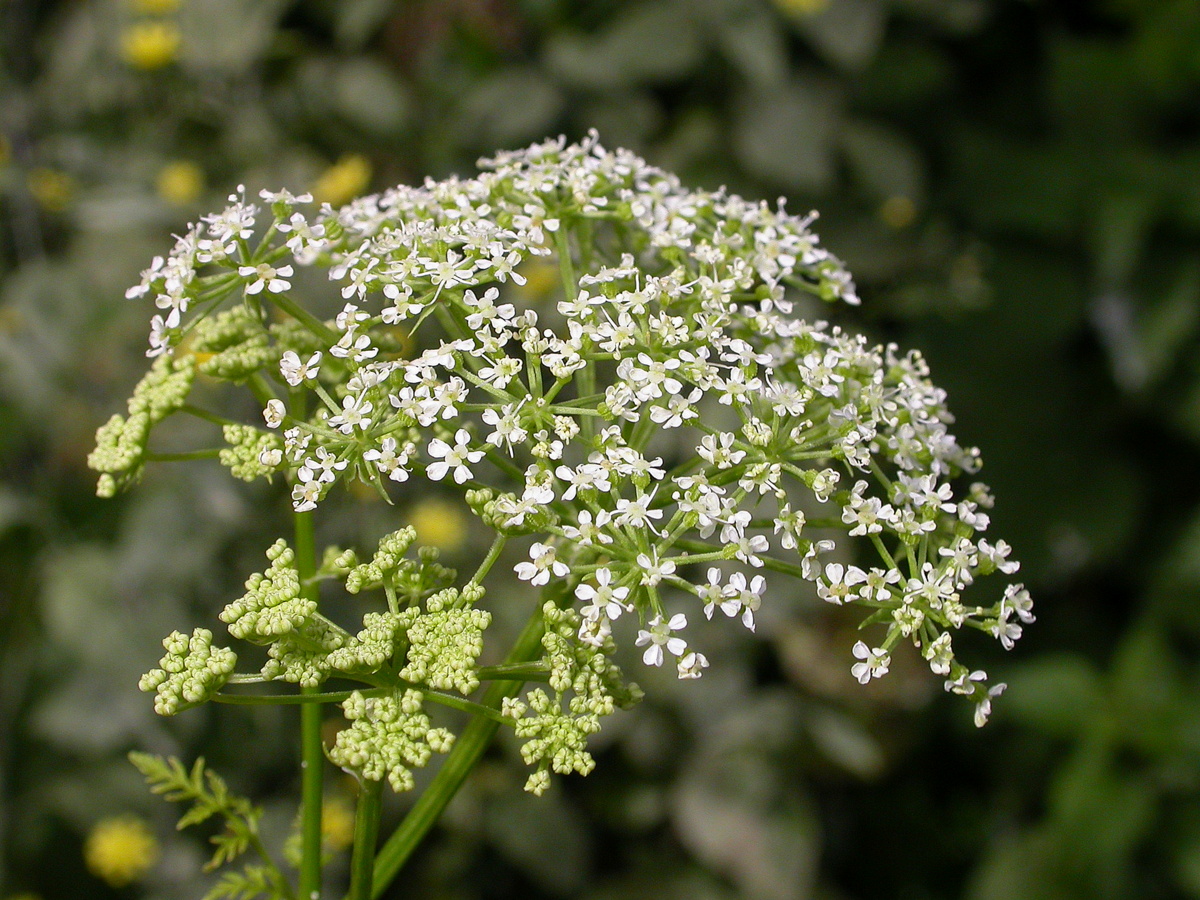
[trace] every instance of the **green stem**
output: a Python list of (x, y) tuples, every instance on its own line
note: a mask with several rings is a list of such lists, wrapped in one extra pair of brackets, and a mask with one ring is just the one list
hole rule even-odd
[[(351, 696), (352, 691), (286, 694), (261, 695), (215, 694), (210, 698), (215, 702), (233, 705), (274, 705), (297, 704), (312, 704), (342, 702)], [(392, 692), (389, 687), (359, 691), (367, 696), (382, 696)]]
[(178, 411), (212, 423), (220, 426), (242, 424), (236, 421), (194, 406), (190, 404), (185, 404), (180, 406)]
[(312, 333), (330, 346), (336, 344), (339, 339), (339, 335), (330, 329), (321, 321), (285, 294), (271, 294), (268, 299), (286, 313), (304, 325)]
[(165, 453), (152, 452), (145, 455), (145, 461), (150, 462), (171, 462), (218, 458), (221, 451), (219, 447), (210, 449)]
[(375, 862), (375, 848), (377, 843), (381, 812), (382, 780), (362, 779), (360, 783), (355, 822), (351, 868), (351, 879), (348, 900), (370, 900)]
[[(324, 755), (321, 734), (322, 711), (321, 704), (309, 702), (301, 705), (301, 766), (302, 770), (301, 825), (301, 858), (298, 893), (300, 900), (315, 900), (319, 898), (321, 882), (321, 845)], [(319, 585), (311, 580), (316, 570), (316, 553), (312, 513), (294, 513), (296, 564), (301, 583), (301, 592), (306, 598), (314, 601), (318, 599)], [(314, 695), (320, 692), (317, 688), (302, 688), (302, 694)]]
[[(376, 858), (372, 898), (378, 898), (387, 888), (420, 842), (435, 823), (481, 757), (498, 729), (499, 723), (478, 716), (467, 725), (435, 777), (416, 802), (400, 825), (383, 846)], [(505, 666), (528, 662), (539, 650), (544, 629), (543, 616), (540, 607), (528, 622), (505, 660)], [(483, 704), (497, 709), (504, 698), (515, 696), (523, 685), (518, 681), (497, 681), (490, 684), (483, 699)]]
[(504, 547), (508, 536), (498, 533), (491, 546), (487, 555), (480, 565), (470, 581), (470, 584), (480, 585), (483, 579), (488, 573), (498, 558)]
[(520, 663), (516, 664), (482, 667), (476, 672), (481, 681), (509, 680), (524, 681), (543, 681), (548, 678), (549, 670), (539, 663)]

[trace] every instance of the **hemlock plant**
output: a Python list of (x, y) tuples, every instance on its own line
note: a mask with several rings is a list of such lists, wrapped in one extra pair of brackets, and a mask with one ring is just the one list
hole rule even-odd
[[(804, 316), (819, 300), (858, 304), (851, 276), (808, 229), (814, 219), (722, 192), (691, 191), (627, 151), (604, 151), (594, 135), (573, 146), (560, 139), (482, 161), (480, 175), (393, 189), (334, 209), (285, 192), (231, 196), (227, 208), (190, 227), (127, 295), (155, 303), (148, 355), (155, 360), (122, 415), (101, 426), (91, 458), (103, 497), (131, 485), (154, 459), (215, 456), (239, 479), (283, 479), (289, 486), (297, 530), (266, 550), (268, 564), (220, 614), (232, 637), (268, 648), (259, 673), (236, 673), (237, 656), (205, 629), (167, 637), (162, 662), (141, 681), (166, 716), (210, 700), (301, 703), (304, 768), (299, 886), (257, 864), (225, 878), (215, 891), (314, 897), (320, 886), (320, 794), (323, 757), (358, 777), (361, 786), (350, 895), (362, 899), (382, 892), (501, 726), (514, 729), (531, 770), (525, 789), (540, 795), (555, 774), (588, 773), (595, 765), (586, 744), (608, 715), (642, 696), (613, 660), (618, 644), (633, 642), (645, 666), (674, 666), (680, 678), (698, 679), (711, 662), (689, 638), (688, 619), (726, 617), (753, 631), (760, 604), (790, 579), (810, 581), (820, 601), (862, 608), (871, 638), (847, 649), (851, 672), (862, 684), (886, 674), (896, 646), (909, 642), (983, 725), (1002, 685), (957, 660), (952, 641), (967, 626), (1011, 646), (1034, 616), (1023, 586), (978, 590), (987, 606), (969, 605), (962, 592), (981, 576), (1018, 570), (1006, 542), (985, 539), (992, 497), (982, 483), (959, 484), (979, 468), (978, 451), (957, 444), (944, 400), (921, 357)], [(367, 555), (334, 547), (317, 556), (312, 520), (331, 493), (356, 480), (391, 498), (433, 481), (454, 492), (495, 537), (473, 573), (461, 579), (401, 526)], [(504, 577), (523, 582), (531, 619), (500, 665), (480, 665), (490, 622), (488, 583)], [(153, 426), (181, 412), (220, 424), (225, 448), (157, 456), (148, 446)], [(375, 853), (381, 786), (411, 790), (414, 769), (451, 754), (399, 830)], [(237, 422), (188, 404), (196, 375), (244, 386), (263, 408), (262, 422)], [(323, 615), (317, 588), (325, 581), (371, 599), (356, 632)], [(323, 267), (340, 297), (321, 315), (298, 302), (290, 283), (300, 267)], [(512, 291), (535, 256), (557, 263), (562, 291), (533, 306)], [(155, 787), (191, 799), (205, 788), (198, 769), (188, 790), (169, 787), (185, 771), (138, 758)], [(457, 738), (426, 715), (431, 702), (475, 714)], [(339, 703), (349, 723), (326, 748), (320, 737), (321, 703)], [(874, 565), (848, 565), (835, 534), (868, 546)], [(237, 686), (265, 682), (299, 685), (271, 696), (238, 694)], [(232, 808), (233, 822), (255, 822), (247, 807)]]

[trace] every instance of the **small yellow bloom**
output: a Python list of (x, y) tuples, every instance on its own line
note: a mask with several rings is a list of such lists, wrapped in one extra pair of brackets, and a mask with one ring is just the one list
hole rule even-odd
[(122, 58), (132, 67), (143, 70), (151, 70), (158, 69), (170, 64), (177, 58), (182, 38), (179, 28), (173, 23), (162, 20), (150, 20), (132, 24), (121, 35), (120, 49)]
[(354, 812), (350, 804), (343, 797), (326, 797), (322, 805), (322, 829), (323, 843), (327, 849), (334, 852), (343, 851), (352, 845), (354, 837)]
[(158, 861), (159, 849), (157, 841), (144, 821), (134, 816), (127, 815), (103, 819), (94, 826), (84, 843), (84, 857), (88, 870), (114, 888), (120, 888), (140, 879)]
[(831, 0), (774, 0), (777, 7), (786, 14), (798, 18), (815, 15), (825, 10), (830, 4)]
[(561, 287), (561, 272), (557, 263), (551, 263), (535, 257), (524, 261), (519, 270), (526, 279), (526, 284), (522, 286), (515, 286), (515, 290), (531, 301), (543, 300), (548, 297), (551, 292)]
[(417, 544), (436, 547), (446, 552), (453, 552), (461, 547), (465, 541), (468, 524), (467, 516), (460, 507), (439, 498), (431, 498), (420, 501), (409, 511), (409, 522), (417, 532)]
[(156, 189), (160, 198), (173, 206), (186, 206), (196, 201), (203, 191), (205, 180), (203, 170), (195, 163), (185, 160), (179, 160), (167, 164), (159, 172), (156, 179)]
[(361, 154), (347, 154), (323, 172), (312, 185), (311, 191), (316, 202), (327, 202), (338, 207), (359, 195), (365, 190), (370, 181), (372, 170), (370, 162)]
[(894, 195), (886, 199), (879, 209), (879, 218), (889, 227), (898, 230), (904, 229), (913, 223), (916, 217), (916, 207), (914, 203), (909, 197), (902, 195)]
[(176, 12), (181, 5), (181, 0), (128, 0), (129, 5), (135, 12), (148, 15), (165, 15)]
[(75, 192), (75, 183), (73, 178), (65, 172), (42, 167), (31, 169), (27, 177), (27, 186), (36, 201), (45, 209), (51, 212), (61, 212), (69, 206)]

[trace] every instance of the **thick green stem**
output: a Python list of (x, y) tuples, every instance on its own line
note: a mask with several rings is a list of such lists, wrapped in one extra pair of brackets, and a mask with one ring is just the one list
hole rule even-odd
[[(322, 711), (320, 703), (306, 703), (301, 706), (301, 766), (302, 770), (301, 799), (301, 858), (298, 895), (301, 900), (316, 900), (320, 896), (323, 782), (324, 755), (321, 736)], [(311, 580), (316, 570), (316, 553), (312, 513), (294, 513), (296, 564), (302, 587), (301, 591), (307, 599), (317, 600), (320, 585)], [(317, 694), (319, 688), (302, 688), (302, 694)]]
[(360, 783), (354, 830), (354, 838), (351, 865), (351, 879), (348, 900), (370, 900), (375, 862), (375, 848), (377, 843), (381, 812), (382, 781), (363, 779)]
[[(408, 814), (382, 848), (376, 858), (372, 898), (377, 898), (383, 893), (423, 838), (433, 826), (481, 757), (498, 729), (499, 722), (476, 716), (466, 727), (435, 777), (418, 799)], [(526, 625), (505, 661), (506, 666), (527, 662), (538, 652), (544, 629), (543, 617), (540, 608)], [(504, 698), (514, 696), (524, 684), (518, 681), (496, 681), (489, 685), (482, 702), (493, 709), (498, 708)]]

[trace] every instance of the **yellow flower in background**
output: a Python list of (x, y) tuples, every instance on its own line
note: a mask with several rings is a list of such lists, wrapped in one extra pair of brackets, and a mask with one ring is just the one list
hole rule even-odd
[(34, 199), (45, 209), (51, 212), (60, 212), (68, 207), (75, 193), (75, 180), (65, 172), (43, 167), (31, 169), (27, 176), (27, 186)]
[(154, 70), (170, 64), (177, 58), (182, 38), (179, 28), (173, 23), (161, 20), (149, 20), (131, 25), (121, 34), (120, 49), (122, 59), (135, 68), (145, 70)]
[(134, 816), (128, 815), (103, 819), (97, 822), (86, 839), (83, 850), (86, 865), (90, 872), (115, 888), (120, 888), (140, 879), (158, 861), (159, 849), (157, 841), (144, 821)]
[(410, 511), (408, 515), (409, 522), (416, 531), (418, 544), (426, 546), (436, 547), (447, 552), (452, 552), (460, 548), (465, 541), (468, 524), (467, 516), (459, 506), (438, 498), (430, 498), (419, 502)]
[(312, 185), (311, 191), (316, 202), (327, 202), (335, 206), (340, 206), (362, 193), (369, 183), (372, 173), (371, 163), (361, 154), (347, 154), (323, 172)]
[(916, 207), (914, 203), (909, 197), (902, 195), (894, 195), (886, 199), (881, 205), (878, 213), (881, 220), (889, 227), (898, 230), (904, 229), (913, 223), (916, 217)]
[(150, 15), (164, 15), (176, 12), (181, 5), (181, 0), (128, 0), (129, 5), (138, 13)]
[(350, 803), (343, 797), (326, 797), (322, 805), (322, 832), (323, 842), (328, 851), (339, 852), (348, 848), (353, 844), (355, 815)]
[(815, 15), (825, 10), (830, 4), (832, 0), (774, 0), (775, 5), (784, 13), (794, 17), (800, 18)]
[(514, 281), (514, 290), (532, 302), (544, 299), (553, 291), (561, 286), (561, 271), (557, 263), (551, 263), (539, 258), (525, 259), (518, 271), (525, 277), (526, 281), (525, 285), (517, 285)]
[(204, 172), (197, 164), (186, 160), (179, 160), (167, 164), (159, 172), (156, 179), (156, 189), (158, 196), (168, 203), (177, 206), (189, 205), (198, 199), (202, 192), (205, 184)]
[(6, 166), (11, 157), (11, 147), (9, 142), (6, 137), (0, 134), (0, 167)]

